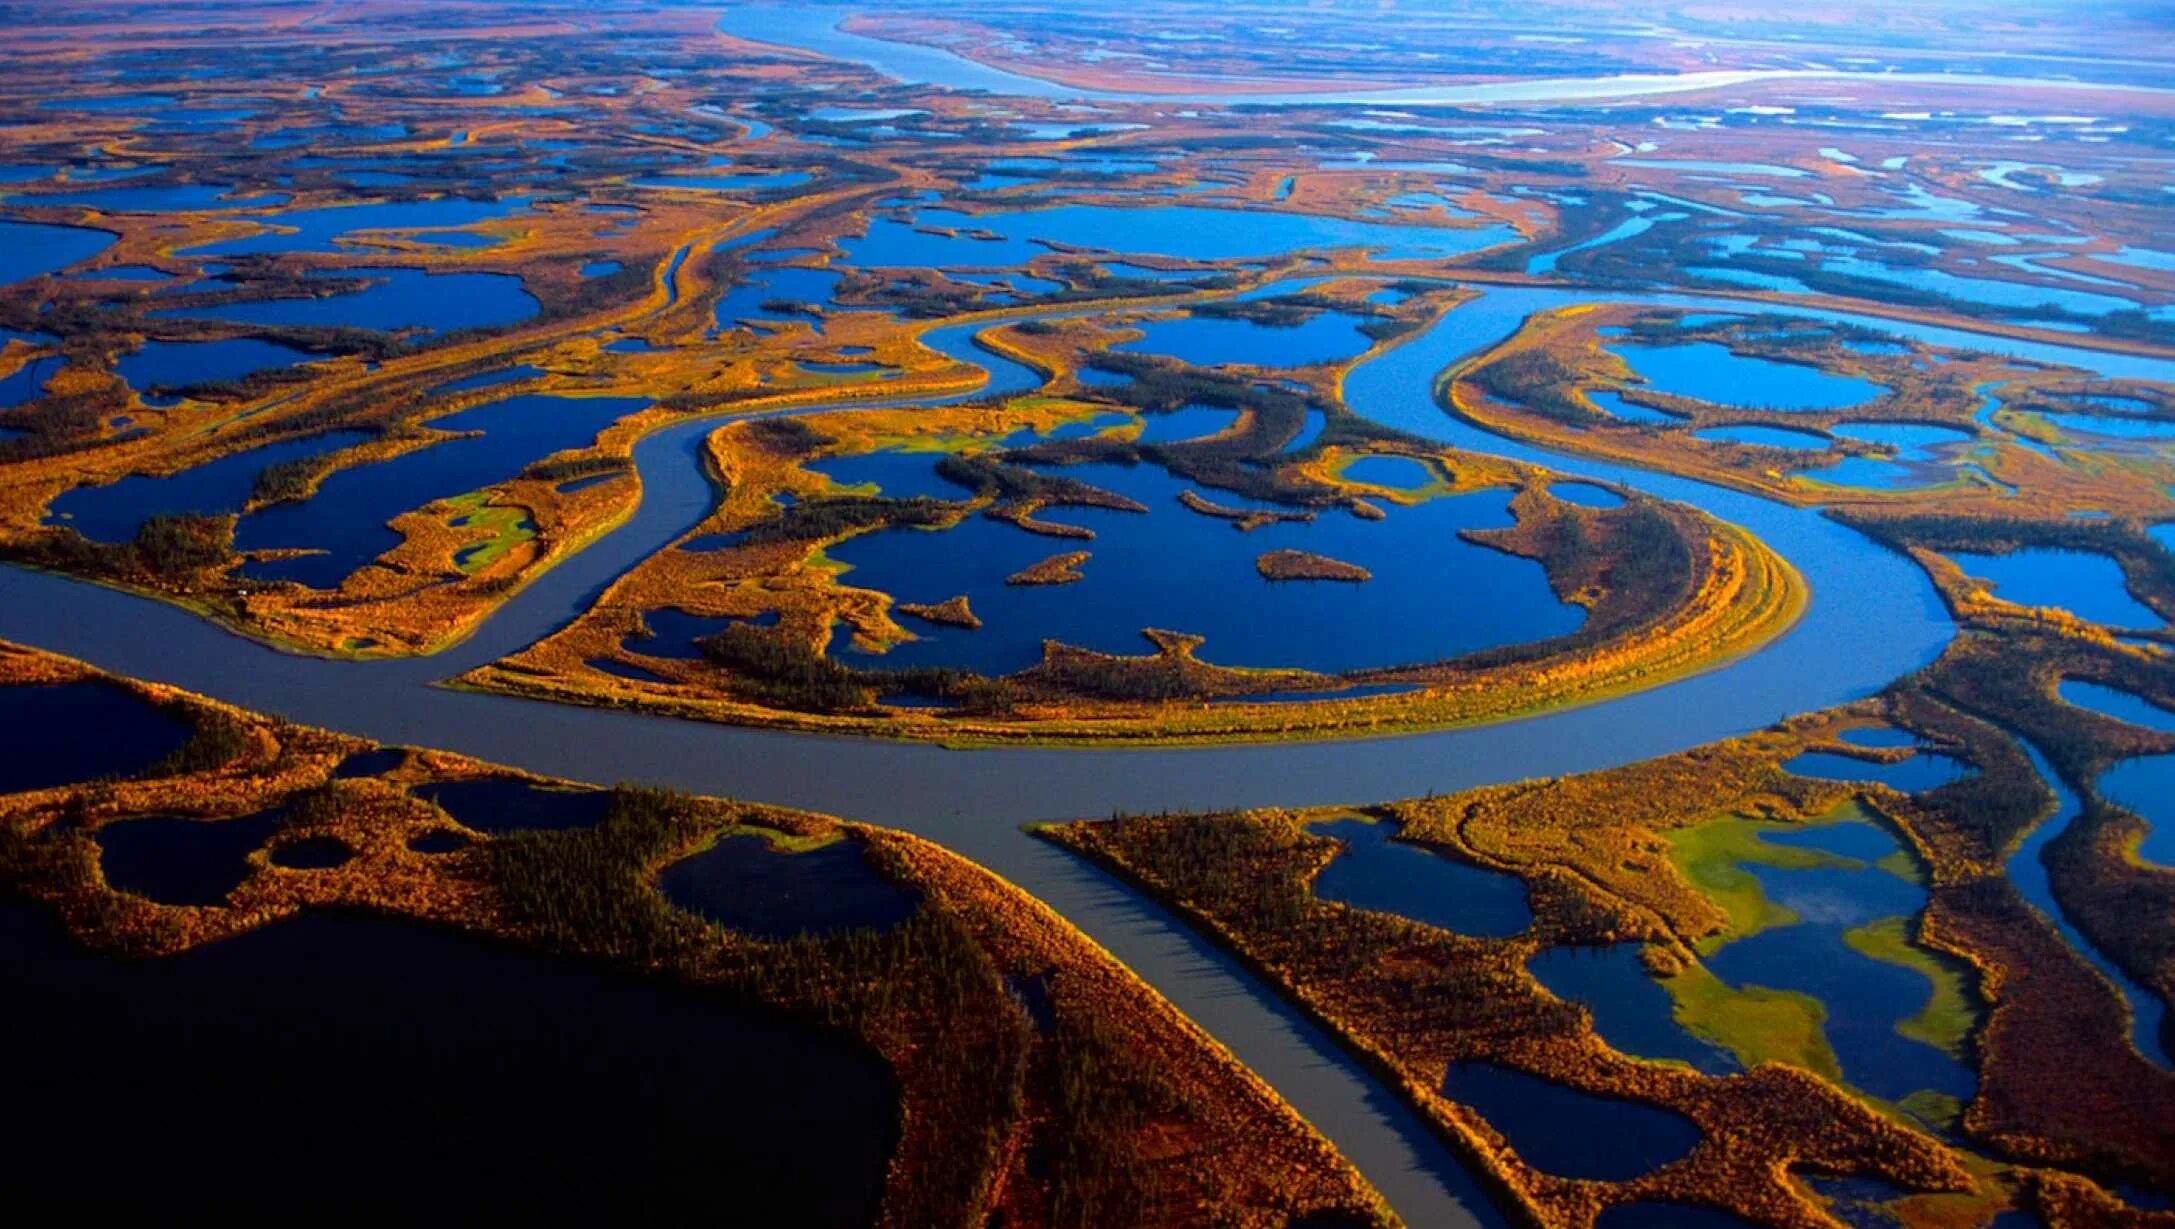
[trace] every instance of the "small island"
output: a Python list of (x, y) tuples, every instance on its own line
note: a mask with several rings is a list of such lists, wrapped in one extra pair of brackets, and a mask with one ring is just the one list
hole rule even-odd
[(1264, 578), (1273, 581), (1333, 581), (1351, 583), (1365, 582), (1373, 578), (1372, 573), (1363, 567), (1310, 552), (1288, 549), (1281, 549), (1263, 553), (1256, 561), (1257, 569)]

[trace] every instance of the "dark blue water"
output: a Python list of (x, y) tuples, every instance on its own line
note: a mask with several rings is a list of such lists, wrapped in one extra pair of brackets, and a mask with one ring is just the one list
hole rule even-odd
[(12, 408), (42, 395), (46, 383), (63, 366), (63, 359), (56, 354), (31, 359), (13, 373), (0, 380), (0, 408)]
[(507, 325), (531, 318), (540, 307), (516, 276), (491, 273), (431, 273), (418, 269), (373, 267), (324, 272), (312, 276), (369, 278), (364, 290), (327, 297), (276, 299), (200, 308), (170, 309), (153, 313), (155, 317), (186, 317), (235, 323), (303, 327), (347, 327), (392, 331), (416, 328), (436, 332)]
[(2129, 594), (2120, 565), (2107, 556), (2046, 548), (2026, 548), (1999, 555), (1952, 551), (1945, 552), (1967, 575), (1989, 582), (1999, 599), (2027, 606), (2049, 606), (2064, 609), (2087, 621), (2123, 628), (2159, 628), (2165, 621)]
[(584, 263), (579, 270), (580, 275), (585, 278), (591, 278), (612, 275), (622, 270), (622, 263), (613, 259)]
[(2165, 733), (2175, 733), (2175, 712), (2155, 704), (2133, 693), (2079, 679), (2063, 679), (2058, 686), (2058, 693), (2063, 702), (2092, 711), (2119, 721)]
[(244, 817), (214, 821), (163, 817), (129, 820), (104, 826), (96, 832), (104, 878), (112, 887), (170, 906), (219, 906), (249, 874), (247, 855), (262, 847), (288, 819), (283, 808)]
[(544, 788), (516, 778), (488, 777), (463, 781), (425, 784), (414, 787), (410, 793), (439, 807), (464, 826), (476, 831), (495, 834), (525, 831), (553, 831), (594, 827), (606, 817), (613, 803), (613, 793), (601, 790), (575, 790)]
[(1502, 1134), (1520, 1158), (1541, 1171), (1564, 1177), (1622, 1182), (1646, 1174), (1688, 1154), (1701, 1138), (1697, 1125), (1675, 1112), (1627, 1100), (1581, 1092), (1544, 1079), (1485, 1062), (1453, 1063), (1444, 1081), (1443, 1096), (1474, 1109)]
[(186, 744), (194, 731), (184, 721), (115, 686), (93, 681), (57, 685), (0, 687), (0, 729), (8, 732), (0, 742), (0, 793), (17, 793), (142, 772)]
[(857, 929), (888, 931), (909, 918), (919, 906), (919, 894), (878, 874), (867, 862), (860, 842), (847, 837), (805, 852), (781, 851), (759, 834), (723, 838), (711, 848), (666, 867), (659, 877), (659, 888), (672, 903), (726, 927), (764, 939), (781, 940), (801, 934), (828, 934)]
[(2175, 754), (2138, 757), (2122, 761), (2101, 776), (2096, 789), (2103, 797), (2136, 813), (2147, 822), (2148, 828), (2138, 848), (2140, 858), (2159, 866), (2175, 866)]
[(400, 514), (440, 499), (474, 491), (517, 475), (526, 465), (562, 450), (587, 445), (609, 424), (650, 404), (641, 398), (579, 398), (531, 394), (492, 402), (431, 421), (431, 426), (450, 431), (479, 431), (483, 434), (447, 440), (386, 461), (343, 469), (327, 477), (310, 500), (265, 507), (238, 522), (235, 549), (312, 548), (325, 553), (246, 564), (242, 574), (261, 579), (288, 580), (327, 589), (401, 542), (386, 523)]
[(805, 463), (802, 468), (821, 474), (852, 493), (898, 499), (925, 498), (952, 501), (971, 499), (976, 492), (942, 478), (936, 464), (943, 453), (888, 451), (840, 456)]
[(0, 221), (0, 286), (56, 272), (104, 251), (118, 240), (118, 236), (111, 232), (80, 227), (9, 221)]
[(264, 219), (273, 226), (293, 229), (199, 245), (186, 250), (183, 255), (239, 255), (257, 253), (338, 252), (338, 239), (358, 231), (461, 227), (512, 216), (526, 209), (531, 197), (515, 196), (493, 201), (474, 201), (451, 197), (409, 202), (389, 202), (304, 209), (276, 214)]
[(775, 626), (779, 618), (775, 610), (752, 618), (695, 615), (675, 608), (666, 607), (643, 611), (642, 620), (652, 634), (646, 637), (632, 634), (623, 640), (622, 647), (631, 652), (650, 657), (672, 659), (698, 659), (702, 654), (694, 641), (716, 635), (734, 624), (744, 623), (761, 627)]
[(1962, 778), (1971, 772), (1969, 766), (1952, 757), (1932, 752), (1922, 752), (1892, 763), (1883, 763), (1832, 752), (1813, 751), (1800, 754), (1781, 765), (1785, 771), (1802, 776), (1831, 780), (1856, 781), (1875, 781), (1907, 794), (1929, 790)]
[(2021, 742), (2035, 769), (2056, 797), (2056, 810), (2028, 833), (2006, 864), (2006, 872), (2021, 894), (2055, 927), (2079, 957), (2092, 966), (2125, 999), (2132, 1022), (2131, 1039), (2140, 1053), (2163, 1068), (2175, 1066), (2159, 1035), (2167, 1004), (2155, 993), (2138, 984), (2111, 961), (2075, 926), (2053, 893), (2050, 876), (2042, 859), (2045, 847), (2055, 839), (2081, 814), (2082, 804), (2036, 746)]
[(1625, 500), (1623, 496), (1607, 488), (1589, 483), (1569, 482), (1558, 482), (1549, 487), (1550, 494), (1562, 501), (1584, 507), (1599, 509), (1611, 509), (1623, 506)]
[[(887, 218), (873, 219), (866, 238), (843, 240), (847, 263), (862, 267), (998, 267), (1019, 265), (1050, 251), (1044, 242), (1123, 253), (1142, 253), (1205, 261), (1238, 260), (1312, 249), (1368, 246), (1385, 259), (1445, 258), (1514, 238), (1505, 226), (1457, 228), (1360, 222), (1302, 214), (1175, 205), (1144, 206), (1066, 205), (1042, 210), (1006, 210), (970, 215), (927, 209), (911, 225)], [(989, 231), (1001, 237), (993, 240), (926, 234), (916, 226)]]
[(1556, 947), (1542, 950), (1529, 960), (1527, 968), (1551, 993), (1564, 1000), (1581, 1004), (1592, 1013), (1595, 1031), (1607, 1045), (1621, 1053), (1647, 1059), (1675, 1059), (1710, 1074), (1724, 1074), (1741, 1069), (1733, 1053), (1689, 1033), (1674, 1019), (1675, 1002), (1662, 984), (1647, 972), (1641, 960), (1641, 943), (1620, 943), (1605, 947)]
[(1357, 329), (1366, 318), (1325, 310), (1302, 323), (1289, 326), (1260, 324), (1246, 319), (1200, 316), (1144, 322), (1136, 326), (1146, 334), (1141, 339), (1118, 344), (1114, 350), (1171, 356), (1193, 365), (1208, 366), (1237, 363), (1276, 367), (1288, 367), (1346, 360), (1364, 352), (1373, 341)]
[(795, 310), (773, 310), (764, 306), (768, 302), (777, 301), (828, 309), (842, 275), (831, 270), (789, 266), (756, 269), (721, 298), (716, 313), (718, 328), (730, 329), (745, 321), (783, 322), (813, 319), (807, 313)]
[(1175, 442), (1202, 438), (1220, 433), (1234, 425), (1239, 415), (1238, 410), (1188, 403), (1173, 412), (1143, 414), (1143, 427), (1135, 442), (1146, 444)]
[[(1366, 521), (1340, 510), (1324, 511), (1313, 523), (1282, 523), (1239, 534), (1224, 520), (1191, 512), (1176, 501), (1191, 486), (1155, 465), (1091, 464), (1048, 471), (1132, 497), (1150, 510), (1146, 514), (1074, 507), (1047, 509), (1041, 518), (1091, 529), (1093, 541), (1055, 539), (976, 515), (943, 532), (904, 528), (867, 533), (830, 547), (829, 557), (849, 566), (843, 584), (882, 591), (901, 601), (939, 602), (964, 593), (985, 624), (981, 629), (933, 628), (875, 658), (847, 651), (870, 665), (950, 665), (999, 676), (1039, 663), (1045, 638), (1112, 653), (1139, 654), (1150, 649), (1140, 632), (1151, 627), (1207, 637), (1198, 656), (1219, 664), (1305, 668), (1325, 672), (1436, 661), (1484, 648), (1570, 633), (1581, 624), (1584, 612), (1555, 598), (1540, 564), (1462, 541), (1458, 530), (1509, 525), (1507, 491), (1486, 491), (1390, 509), (1386, 521)], [(1275, 548), (1307, 550), (1369, 569), (1374, 578), (1364, 583), (1272, 582), (1260, 576), (1255, 560)], [(1007, 585), (1007, 577), (1057, 553), (1090, 550), (1080, 582), (1055, 586)], [(1212, 490), (1208, 496), (1227, 507), (1254, 504)], [(1485, 603), (1459, 597), (1487, 593)]]
[(1875, 865), (1902, 850), (1893, 836), (1869, 821), (1849, 820), (1810, 827), (1762, 829), (1763, 842), (1828, 854), (1822, 865), (1788, 868), (1750, 859), (1739, 866), (1756, 880), (1768, 900), (1795, 915), (1796, 921), (1726, 942), (1704, 959), (1710, 972), (1735, 988), (1758, 986), (1807, 994), (1826, 1007), (1825, 1034), (1849, 1083), (1884, 1099), (1899, 1100), (1918, 1090), (1932, 1090), (1968, 1101), (1975, 1091), (1974, 1073), (1949, 1054), (1896, 1032), (1897, 1026), (1923, 1010), (1933, 990), (1922, 973), (1862, 955), (1844, 943), (1846, 932), (1886, 919), (1915, 917), (1924, 909), (1928, 895), (1921, 884)]
[(1737, 354), (1721, 343), (1699, 341), (1666, 345), (1620, 344), (1609, 346), (1654, 390), (1720, 404), (1778, 410), (1820, 410), (1837, 409), (1866, 402), (1886, 391), (1882, 386), (1857, 378), (1822, 371), (1814, 367)]
[[(155, 1219), (175, 1201), (218, 1205), (247, 1220), (272, 1220), (322, 1197), (329, 1156), (361, 1173), (410, 1174), (432, 1167), (428, 1204), (448, 1218), (599, 1221), (697, 1206), (726, 1190), (749, 1222), (835, 1227), (867, 1225), (876, 1215), (895, 1135), (896, 1097), (886, 1065), (859, 1045), (806, 1023), (765, 1014), (719, 994), (617, 975), (421, 924), (342, 914), (309, 914), (163, 960), (120, 960), (88, 954), (40, 907), (0, 903), (0, 975), (11, 993), (0, 1036), (11, 1052), (43, 1056), (0, 1073), (0, 1098), (44, 1125), (13, 1145), (12, 1195), (52, 1206), (107, 1184), (100, 1204), (128, 1218)], [(416, 1212), (416, 1186), (400, 1180), (357, 1183), (342, 1204), (357, 1217), (391, 1221)], [(126, 1182), (114, 1182), (115, 1153), (80, 1144), (110, 1130), (117, 1105), (156, 1146), (128, 1150)]]
[(115, 371), (133, 388), (144, 390), (162, 386), (178, 388), (237, 379), (256, 371), (287, 366), (312, 359), (312, 354), (286, 346), (249, 337), (202, 342), (145, 341), (137, 350), (116, 360)]
[(1856, 746), (1870, 748), (1887, 748), (1915, 746), (1921, 744), (1917, 736), (1906, 730), (1889, 726), (1856, 727), (1837, 734), (1838, 741)]
[(163, 477), (129, 476), (109, 485), (73, 488), (54, 499), (49, 507), (49, 522), (68, 524), (94, 542), (125, 542), (133, 539), (144, 522), (154, 516), (192, 513), (214, 515), (239, 512), (249, 499), (257, 476), (272, 465), (331, 453), (375, 438), (368, 432), (342, 431), (261, 446)]
[(1319, 873), (1312, 886), (1317, 898), (1393, 915), (1472, 937), (1501, 938), (1522, 933), (1533, 921), (1524, 883), (1514, 875), (1483, 868), (1423, 846), (1393, 840), (1396, 825), (1353, 818), (1311, 825), (1312, 832), (1342, 841), (1346, 847)]

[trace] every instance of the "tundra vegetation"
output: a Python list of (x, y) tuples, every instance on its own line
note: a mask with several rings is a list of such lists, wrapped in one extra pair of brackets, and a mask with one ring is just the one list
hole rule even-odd
[[(553, 791), (577, 788), (429, 749), (388, 749), (223, 706), (170, 688), (104, 680), (194, 729), (183, 749), (133, 775), (61, 785), (0, 797), (0, 885), (55, 912), (78, 942), (112, 956), (164, 961), (304, 915), (359, 911), (462, 931), (645, 979), (706, 989), (777, 1013), (811, 1035), (844, 1037), (880, 1058), (897, 1087), (894, 1119), (866, 1124), (893, 1137), (876, 1222), (902, 1225), (990, 1219), (1057, 1225), (1196, 1224), (1206, 1209), (1232, 1223), (1277, 1226), (1308, 1216), (1387, 1225), (1379, 1198), (1310, 1127), (1227, 1052), (1097, 946), (1034, 899), (970, 863), (910, 834), (786, 809), (618, 786), (583, 826), (522, 831), (519, 799), (452, 813), (429, 800), (446, 783), (520, 783)], [(773, 902), (761, 935), (732, 929), (677, 904), (658, 887), (668, 868), (743, 837), (786, 854), (847, 844), (872, 875), (912, 896), (911, 914), (889, 926), (799, 931), (794, 904), (830, 890), (821, 871)], [(278, 822), (233, 851), (235, 881), (208, 903), (168, 904), (108, 881), (104, 841), (148, 816), (188, 827), (171, 856), (185, 860), (270, 813)], [(101, 677), (70, 660), (0, 644), (0, 687), (53, 687)], [(297, 849), (337, 851), (333, 858), (288, 856)]]
[[(1665, 758), (1589, 774), (1342, 810), (1116, 817), (1045, 832), (1159, 897), (1256, 967), (1378, 1069), (1527, 1222), (1576, 1229), (1629, 1205), (1692, 1205), (1787, 1229), (1865, 1220), (1977, 1229), (2011, 1208), (2054, 1229), (2167, 1221), (2175, 1090), (2133, 1025), (2175, 998), (2175, 884), (2142, 799), (2102, 785), (2175, 735), (2064, 700), (2079, 683), (2111, 688), (2148, 715), (2175, 709), (2175, 385), (2175, 256), (2168, 248), (2166, 15), (2149, 6), (1845, 5), (1837, 11), (1684, 11), (1641, 33), (1613, 0), (1565, 0), (1551, 15), (1607, 39), (1536, 32), (1529, 5), (1241, 7), (1183, 0), (1057, 10), (1025, 0), (842, 13), (847, 30), (1106, 95), (1091, 116), (1056, 99), (926, 86), (731, 33), (700, 7), (359, 4), (291, 25), (246, 6), (113, 2), (0, 34), (0, 559), (158, 596), (285, 650), (359, 659), (438, 653), (620, 527), (648, 534), (645, 499), (698, 463), (714, 485), (699, 525), (649, 542), (554, 634), (456, 681), (499, 693), (723, 722), (956, 743), (1141, 743), (1360, 736), (1500, 720), (1670, 682), (1772, 643), (1814, 595), (1775, 547), (1628, 478), (1581, 497), (1560, 476), (1599, 461), (1811, 508), (1921, 565), (1960, 632), (1936, 661), (1871, 698)], [(188, 729), (135, 773), (0, 796), (0, 876), (99, 953), (172, 961), (297, 915), (361, 909), (734, 998), (876, 1055), (899, 1095), (882, 1224), (1386, 1223), (1374, 1193), (1264, 1086), (1062, 919), (973, 866), (905, 833), (751, 804), (618, 788), (593, 827), (505, 834), (468, 827), (426, 791), (520, 775), (430, 750), (393, 750), (113, 679)], [(1499, 500), (1500, 519), (1443, 536), (1531, 567), (1576, 628), (1444, 657), (1321, 670), (1290, 664), (1320, 628), (1278, 624), (1251, 661), (1175, 619), (1121, 628), (1134, 653), (1046, 637), (1034, 661), (983, 671), (915, 653), (1001, 633), (1007, 595), (1081, 604), (1118, 568), (1111, 517), (1215, 529), (1259, 592), (1374, 601), (1394, 571), (1278, 536), (1358, 522), (1390, 533), (1457, 500)], [(1810, 842), (1848, 822), (1900, 850), (1865, 863), (1925, 898), (1912, 913), (1849, 929), (1836, 949), (1923, 981), (1926, 996), (1887, 1031), (1965, 1070), (1968, 1087), (1877, 1095), (1843, 1057), (1847, 1006), (1720, 976), (1729, 949), (1784, 928), (1762, 874), (1839, 871), (1853, 859)], [(749, 835), (785, 851), (847, 844), (917, 907), (894, 927), (766, 940), (674, 906), (659, 872)], [(1543, 1166), (1475, 1104), (1473, 1071), (1541, 1095), (1583, 1093), (1690, 1126), (1682, 1154), (1630, 1176), (1573, 1178)], [(1353, 814), (1462, 869), (1516, 881), (1532, 919), (1510, 933), (1475, 934), (1321, 894), (1358, 845)], [(1737, 1069), (1651, 1060), (1609, 1042), (1617, 1001), (1581, 1005), (1528, 971), (1549, 952), (1624, 947), (1677, 1026)], [(1720, 80), (1688, 93), (1441, 105), (1271, 105), (1250, 95), (1750, 69), (1833, 71), (1858, 77)], [(248, 847), (212, 904), (165, 904), (107, 882), (100, 835), (169, 820)], [(1034, 544), (1007, 587), (904, 595), (860, 584), (845, 557), (910, 534), (959, 543), (992, 523)], [(1378, 406), (1347, 399), (1359, 370), (1471, 325), (1472, 351)], [(1361, 643), (1495, 597), (1445, 589), (1432, 601), (1378, 604), (1328, 638)], [(2033, 559), (2096, 567), (2119, 619), (2026, 584)], [(75, 663), (6, 648), (0, 674), (21, 687), (95, 679)], [(830, 476), (904, 456), (927, 462), (912, 491)], [(1906, 792), (1879, 779), (1938, 754), (1967, 774)], [(1179, 589), (1201, 561), (1172, 546), (1134, 576)], [(1864, 781), (1789, 772), (1805, 752), (1865, 765)], [(1965, 61), (2006, 82), (1941, 80)], [(1410, 435), (1376, 419), (1440, 413)], [(1852, 740), (1898, 730), (1918, 751)]]

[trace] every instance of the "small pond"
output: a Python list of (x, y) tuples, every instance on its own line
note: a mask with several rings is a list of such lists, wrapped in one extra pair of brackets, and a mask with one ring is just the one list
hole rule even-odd
[(889, 931), (910, 917), (919, 905), (919, 894), (882, 876), (869, 865), (859, 841), (844, 837), (803, 852), (777, 846), (760, 834), (727, 836), (708, 849), (666, 867), (658, 879), (661, 892), (674, 904), (728, 928), (763, 939), (782, 940), (801, 934), (829, 934), (858, 929)]

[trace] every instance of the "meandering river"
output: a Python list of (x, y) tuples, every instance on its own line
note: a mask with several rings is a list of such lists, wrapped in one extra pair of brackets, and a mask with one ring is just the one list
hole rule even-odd
[[(1755, 533), (1798, 566), (1813, 590), (1805, 618), (1765, 649), (1695, 677), (1606, 702), (1491, 726), (1372, 740), (1131, 750), (990, 749), (977, 751), (742, 729), (449, 690), (428, 685), (531, 643), (577, 615), (605, 584), (700, 521), (715, 499), (698, 450), (714, 419), (675, 424), (636, 445), (643, 501), (632, 519), (513, 598), (470, 639), (436, 658), (360, 664), (289, 655), (229, 633), (167, 603), (54, 575), (0, 567), (0, 636), (266, 712), (391, 743), (447, 748), (541, 772), (597, 782), (635, 781), (824, 811), (917, 832), (987, 866), (1045, 901), (1124, 961), (1258, 1072), (1338, 1145), (1412, 1225), (1500, 1224), (1466, 1172), (1399, 1099), (1264, 985), (1153, 903), (1019, 829), (1027, 821), (1146, 810), (1365, 802), (1613, 766), (1748, 732), (1788, 715), (1860, 698), (1933, 659), (1955, 630), (1917, 566), (1818, 514), (1682, 478), (1566, 457), (1490, 435), (1450, 418), (1433, 402), (1432, 382), (1445, 367), (1508, 336), (1528, 314), (1567, 302), (1628, 296), (1569, 290), (1486, 290), (1422, 334), (1359, 365), (1345, 385), (1349, 405), (1372, 420), (1464, 448), (1518, 458), (1692, 504)], [(1903, 335), (2153, 378), (2175, 377), (2175, 363), (1827, 313), (1800, 312)], [(975, 327), (953, 326), (927, 336), (933, 348), (990, 371), (992, 391), (1032, 388), (1035, 374), (974, 346)], [(1629, 296), (1643, 303), (1739, 311), (1744, 305), (1692, 296)]]

